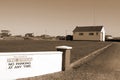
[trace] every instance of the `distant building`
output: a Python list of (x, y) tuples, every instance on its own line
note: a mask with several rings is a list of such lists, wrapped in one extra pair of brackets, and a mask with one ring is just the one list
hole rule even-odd
[(33, 40), (32, 37), (33, 39), (34, 35), (33, 33), (26, 33), (24, 39), (25, 40)]
[(41, 36), (42, 39), (47, 39), (52, 37), (49, 35), (44, 34), (42, 35)]
[(66, 37), (64, 36), (56, 36), (56, 39), (59, 40), (66, 40)]
[(90, 41), (88, 40), (93, 41), (105, 41), (105, 30), (103, 26), (82, 26), (84, 27), (80, 26), (77, 26), (73, 31), (73, 40), (86, 40)]
[(1, 30), (0, 37), (7, 37), (11, 36), (10, 31), (8, 30)]
[(27, 33), (26, 32), (25, 37), (34, 37), (34, 34), (32, 33)]
[(105, 40), (112, 40), (113, 39), (112, 35), (105, 35)]

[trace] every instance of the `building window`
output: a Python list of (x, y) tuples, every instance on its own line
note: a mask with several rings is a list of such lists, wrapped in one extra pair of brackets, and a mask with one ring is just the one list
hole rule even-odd
[(83, 33), (79, 33), (79, 35), (85, 35)]
[(100, 34), (98, 33), (97, 31), (96, 35)]
[(89, 33), (90, 36), (91, 34), (91, 36), (95, 34), (93, 33)]

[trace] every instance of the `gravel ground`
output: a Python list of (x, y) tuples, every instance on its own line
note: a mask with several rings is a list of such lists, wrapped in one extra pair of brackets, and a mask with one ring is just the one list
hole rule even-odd
[(76, 68), (78, 69), (72, 69), (68, 71), (56, 73), (42, 76), (38, 76), (30, 78), (22, 79), (19, 80), (120, 80), (120, 72), (103, 72), (105, 71), (101, 72), (103, 71), (98, 72), (94, 70), (88, 70), (90, 69), (85, 70), (81, 68)]

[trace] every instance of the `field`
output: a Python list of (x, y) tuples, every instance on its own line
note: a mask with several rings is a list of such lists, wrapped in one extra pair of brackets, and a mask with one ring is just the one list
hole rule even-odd
[(26, 52), (41, 51), (54, 51), (57, 49), (54, 47), (59, 46), (60, 46), (64, 45), (73, 47), (72, 51), (70, 52), (72, 53), (71, 56), (71, 62), (73, 62), (80, 58), (85, 56), (86, 55), (87, 55), (91, 52), (95, 51), (97, 49), (101, 48), (106, 45), (110, 43), (108, 42), (96, 42), (80, 41), (42, 41), (26, 40), (18, 40), (20, 41), (16, 40), (12, 41), (13, 40), (7, 40), (3, 41), (0, 41), (0, 52)]
[[(25, 52), (42, 51), (54, 51), (57, 49), (54, 47), (59, 46), (65, 45), (73, 47), (72, 51), (71, 52), (71, 63), (78, 60), (79, 59), (89, 54), (94, 51), (107, 45), (111, 43), (109, 42), (97, 42), (81, 41), (39, 41), (27, 40), (15, 41), (17, 40), (13, 41), (9, 41), (5, 40), (7, 41), (0, 41), (0, 52)], [(102, 74), (98, 72), (99, 73), (94, 72), (94, 69), (92, 70), (88, 68), (88, 70), (84, 69), (84, 68), (87, 64), (83, 67), (78, 68), (74, 69), (71, 69), (67, 71), (63, 72), (61, 72), (50, 74), (45, 75), (41, 76), (31, 77), (33, 78), (19, 79), (21, 80), (115, 80), (110, 78), (114, 78), (115, 77), (111, 77), (109, 76), (117, 75), (117, 73), (107, 74), (109, 73)], [(107, 79), (106, 78), (107, 75)]]

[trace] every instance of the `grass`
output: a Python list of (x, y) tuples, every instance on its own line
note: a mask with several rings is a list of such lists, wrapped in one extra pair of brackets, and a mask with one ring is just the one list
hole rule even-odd
[(97, 49), (101, 48), (106, 45), (110, 43), (108, 42), (96, 42), (80, 41), (40, 41), (28, 40), (24, 40), (16, 41), (18, 40), (12, 41), (13, 40), (9, 41), (5, 40), (7, 41), (0, 41), (0, 52), (26, 52), (41, 51), (54, 51), (57, 49), (54, 47), (59, 46), (65, 45), (73, 47), (71, 56), (71, 62), (73, 62), (79, 59), (80, 58), (81, 58), (87, 55), (91, 52), (95, 51)]
[[(83, 57), (96, 50), (97, 49), (101, 48), (109, 44), (109, 42), (96, 42), (80, 41), (38, 41), (28, 40), (22, 41), (22, 40), (20, 41), (0, 41), (0, 52), (26, 52), (33, 51), (31, 52), (36, 51), (52, 51), (56, 50), (55, 48), (56, 46), (60, 46), (65, 45), (73, 47), (71, 55), (71, 63)], [(89, 69), (84, 68), (85, 66), (84, 67), (80, 67), (75, 69), (71, 69), (67, 71), (61, 72), (50, 74), (39, 76), (29, 78), (21, 79), (18, 80), (116, 80), (118, 79), (115, 77), (113, 76), (118, 75), (119, 77), (119, 71), (118, 73), (114, 72), (116, 73), (105, 73), (93, 71), (95, 70), (93, 68), (92, 70), (88, 68)]]

